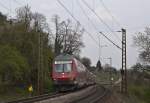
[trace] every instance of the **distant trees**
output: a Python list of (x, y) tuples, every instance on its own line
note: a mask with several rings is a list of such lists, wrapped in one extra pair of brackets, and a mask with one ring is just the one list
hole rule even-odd
[(91, 60), (89, 58), (85, 57), (84, 56), (81, 60), (82, 63), (88, 68), (92, 67), (91, 66)]
[(101, 65), (101, 63), (99, 59), (96, 65), (97, 70), (99, 71), (103, 69)]
[(117, 69), (115, 67), (108, 65), (110, 64), (105, 64), (103, 68), (105, 70), (103, 71), (110, 72), (110, 71), (116, 73), (117, 73)]
[(145, 31), (144, 32), (140, 32), (136, 34), (138, 35), (134, 36), (133, 40), (134, 38), (134, 42), (135, 46), (139, 47), (140, 51), (140, 52), (139, 56), (142, 61), (150, 63), (150, 28), (149, 27), (145, 28)]
[(141, 63), (137, 63), (131, 67), (133, 70), (134, 71), (140, 71), (145, 68), (143, 66)]
[(150, 65), (142, 65), (141, 63), (137, 63), (131, 67), (132, 71), (138, 72), (149, 71), (150, 71)]
[(5, 24), (7, 17), (0, 12), (0, 26)]

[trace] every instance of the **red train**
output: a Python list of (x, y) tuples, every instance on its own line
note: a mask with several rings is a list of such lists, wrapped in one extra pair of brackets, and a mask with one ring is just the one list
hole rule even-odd
[(79, 61), (74, 57), (71, 55), (66, 54), (62, 54), (62, 55), (57, 56), (54, 60), (53, 64), (52, 77), (55, 87), (60, 90), (73, 89), (87, 85), (94, 84), (95, 82), (95, 75), (92, 74), (94, 73), (89, 72), (87, 68)]

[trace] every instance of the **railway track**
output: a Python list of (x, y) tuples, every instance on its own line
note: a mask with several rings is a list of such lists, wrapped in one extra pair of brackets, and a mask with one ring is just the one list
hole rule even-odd
[(47, 99), (58, 97), (64, 95), (68, 93), (62, 93), (54, 92), (56, 93), (47, 94), (36, 96), (28, 98), (18, 100), (7, 102), (8, 103), (31, 103), (41, 101)]
[[(72, 101), (66, 102), (64, 103), (97, 103), (105, 101), (110, 94), (112, 94), (109, 92), (111, 91), (107, 89), (100, 85), (92, 85), (94, 86), (90, 86), (94, 88), (92, 89), (88, 92), (83, 93), (86, 95), (76, 95), (76, 97), (73, 96), (72, 99)], [(70, 92), (65, 92), (61, 93), (57, 92), (54, 93), (41, 95), (37, 96), (24, 99), (17, 100), (9, 102), (6, 103), (30, 103), (39, 102), (45, 100), (50, 100), (50, 99), (59, 97), (66, 96), (70, 94), (78, 92), (84, 90), (85, 88), (89, 88), (87, 87), (83, 88), (82, 88), (76, 91)], [(66, 99), (65, 97), (64, 99)], [(48, 103), (47, 101), (46, 103)], [(58, 101), (57, 103), (59, 103)]]
[(31, 97), (18, 100), (11, 101), (9, 102), (5, 102), (8, 103), (32, 103), (41, 101), (49, 99), (58, 97), (63, 96), (68, 94), (77, 92), (84, 89), (89, 87), (94, 85), (90, 85), (88, 86), (82, 87), (77, 90), (74, 91), (73, 89), (73, 91), (59, 92), (52, 93), (40, 95), (38, 96)]
[(107, 97), (109, 97), (111, 94), (110, 90), (105, 88), (106, 87), (100, 86), (102, 85), (97, 85), (95, 89), (92, 89), (94, 90), (82, 97), (79, 97), (78, 99), (71, 102), (69, 103), (102, 103), (106, 101)]

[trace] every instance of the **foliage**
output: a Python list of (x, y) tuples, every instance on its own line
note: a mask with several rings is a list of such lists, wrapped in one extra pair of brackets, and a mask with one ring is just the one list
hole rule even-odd
[(28, 74), (30, 74), (28, 62), (27, 64), (27, 61), (16, 48), (11, 47), (8, 45), (0, 45), (0, 58), (1, 56), (0, 61), (1, 61), (0, 64), (0, 69), (1, 81), (6, 82), (6, 81), (12, 84), (13, 83), (15, 83), (19, 81), (22, 82), (24, 81), (24, 83), (26, 79), (27, 81)]
[(149, 27), (145, 28), (145, 29), (144, 33), (140, 32), (135, 36), (134, 36), (133, 40), (134, 38), (134, 43), (138, 48), (139, 46), (140, 52), (139, 56), (142, 61), (146, 62), (150, 62), (150, 28)]
[(103, 66), (104, 71), (109, 72), (110, 72), (110, 71), (115, 73), (116, 74), (117, 73), (117, 69), (115, 67), (108, 65), (110, 64), (105, 64), (104, 68)]
[(91, 64), (91, 60), (89, 58), (85, 57), (84, 56), (81, 60), (82, 63), (88, 68), (90, 68)]
[(101, 63), (99, 59), (96, 65), (96, 67), (99, 71), (103, 69), (101, 65)]
[(44, 82), (45, 86), (44, 84), (45, 87), (44, 88), (45, 90), (43, 91), (48, 92), (52, 92), (54, 89), (52, 82), (52, 79), (49, 79), (47, 76)]
[[(9, 82), (8, 85), (11, 85), (11, 83), (14, 83), (14, 85), (20, 84), (29, 85), (29, 83), (32, 83), (35, 88), (37, 88), (37, 73), (39, 65), (39, 38), (41, 36), (42, 45), (43, 63), (43, 73), (49, 73), (51, 69), (50, 64), (50, 62), (52, 62), (54, 56), (53, 55), (52, 49), (49, 41), (49, 32), (45, 31), (47, 30), (47, 26), (46, 19), (42, 14), (36, 13), (32, 13), (30, 9), (30, 7), (26, 6), (22, 7), (17, 10), (17, 19), (11, 19), (12, 23), (11, 24), (6, 20), (8, 19), (3, 19), (5, 23), (4, 25), (0, 26), (0, 52), (0, 68), (1, 72), (0, 77), (5, 78), (5, 82)], [(49, 78), (49, 75), (44, 75), (43, 79), (44, 78)], [(3, 85), (4, 81), (0, 81)], [(4, 17), (6, 16), (1, 16)]]
[(130, 68), (134, 69), (132, 70), (136, 72), (139, 71), (143, 71), (144, 67), (141, 63), (137, 63)]
[[(147, 71), (144, 69), (148, 67), (140, 64), (141, 63), (136, 63), (138, 64), (134, 65), (130, 71), (128, 71), (128, 88), (129, 94), (137, 98), (137, 100), (143, 103), (149, 103), (150, 101), (150, 74), (147, 74)], [(142, 71), (141, 73), (141, 69), (142, 67)]]
[(0, 12), (0, 26), (5, 24), (7, 17)]
[(130, 84), (129, 87), (129, 92), (130, 94), (136, 96), (134, 97), (138, 98), (139, 101), (143, 101), (145, 103), (149, 103), (150, 101), (150, 87), (148, 86), (143, 85), (145, 84), (139, 85)]
[[(37, 12), (33, 13), (28, 5), (26, 6), (16, 9), (16, 18), (7, 19), (7, 16), (6, 16), (1, 13), (0, 14), (0, 82), (1, 86), (5, 87), (5, 83), (8, 85), (12, 85), (17, 86), (24, 85), (22, 86), (26, 87), (30, 84), (32, 84), (35, 91), (37, 89), (38, 79), (39, 75), (42, 77), (41, 81), (43, 81), (39, 84), (43, 83), (43, 90), (47, 90), (52, 91), (53, 87), (52, 85), (52, 81), (50, 79), (50, 75), (49, 75), (52, 69), (52, 63), (54, 56), (60, 54), (60, 53), (77, 54), (76, 56), (79, 56), (79, 53), (82, 46), (83, 48), (83, 43), (81, 39), (84, 30), (82, 29), (78, 23), (74, 25), (73, 24), (70, 20), (61, 21), (60, 22), (58, 17), (54, 17), (54, 22), (56, 26), (55, 40), (53, 44), (52, 43), (53, 39), (49, 37), (52, 37), (52, 33), (49, 27), (45, 16)], [(42, 66), (41, 72), (38, 74), (39, 68), (42, 63)]]
[(64, 21), (60, 21), (60, 19), (58, 15), (55, 15), (53, 18), (53, 19), (55, 26), (56, 31), (55, 36), (55, 55), (59, 55), (61, 53), (74, 54), (78, 54), (80, 52), (80, 48), (84, 46), (81, 37), (82, 39), (82, 37), (84, 30), (81, 28), (79, 23), (78, 23), (74, 25), (73, 26), (72, 22), (68, 19)]

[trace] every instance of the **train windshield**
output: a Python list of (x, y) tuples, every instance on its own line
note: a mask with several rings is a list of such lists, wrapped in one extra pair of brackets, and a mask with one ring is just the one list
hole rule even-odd
[(55, 72), (63, 72), (63, 64), (55, 64)]
[(55, 72), (71, 72), (72, 68), (72, 67), (71, 63), (67, 63), (69, 64), (55, 64)]
[(72, 68), (71, 64), (63, 64), (64, 66), (64, 72), (71, 72), (71, 66)]

